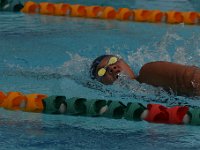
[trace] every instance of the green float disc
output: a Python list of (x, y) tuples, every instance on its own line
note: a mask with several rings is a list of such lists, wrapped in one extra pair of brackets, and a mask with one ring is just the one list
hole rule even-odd
[(190, 120), (190, 124), (193, 125), (200, 125), (200, 108), (195, 108), (193, 109), (192, 109), (188, 111), (188, 115), (189, 115), (191, 119)]
[(124, 118), (128, 120), (141, 121), (141, 118), (140, 117), (143, 112), (145, 109), (145, 108), (142, 104), (138, 103), (133, 103), (131, 102), (127, 104), (127, 107), (125, 111)]
[(70, 98), (65, 101), (67, 104), (67, 109), (66, 114), (77, 115), (84, 115), (86, 112), (86, 107), (84, 103), (84, 102), (87, 100), (83, 98), (79, 98), (73, 97), (74, 98)]
[(86, 109), (86, 115), (91, 116), (98, 116), (99, 114), (100, 109), (104, 106), (105, 106), (107, 102), (104, 100), (92, 100), (94, 99), (85, 101)]
[(65, 104), (66, 97), (64, 96), (51, 96), (49, 97), (48, 97), (44, 99), (43, 100), (44, 108), (43, 113), (54, 114), (59, 114), (59, 111), (58, 110), (61, 104), (63, 103)]
[(124, 111), (126, 107), (122, 102), (118, 101), (108, 101), (107, 106), (108, 104), (108, 109), (103, 115), (103, 116), (111, 118), (119, 119), (123, 117), (124, 113)]

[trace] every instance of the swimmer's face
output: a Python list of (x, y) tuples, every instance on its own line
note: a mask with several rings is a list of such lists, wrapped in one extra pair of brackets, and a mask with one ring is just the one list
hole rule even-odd
[[(136, 78), (133, 72), (128, 64), (124, 62), (125, 61), (119, 58), (114, 56), (116, 58), (114, 59), (113, 56), (109, 56), (104, 58), (103, 58), (101, 62), (99, 64), (96, 69), (96, 79), (106, 85), (111, 84), (118, 79), (120, 73), (126, 74), (126, 75), (132, 79)], [(111, 59), (115, 60), (116, 61), (110, 61)], [(115, 63), (110, 63), (110, 62), (114, 62)]]

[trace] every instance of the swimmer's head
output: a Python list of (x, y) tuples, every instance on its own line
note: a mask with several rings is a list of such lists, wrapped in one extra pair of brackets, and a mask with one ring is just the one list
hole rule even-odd
[(96, 79), (100, 82), (107, 85), (112, 83), (117, 80), (120, 74), (121, 73), (125, 74), (132, 79), (136, 78), (134, 73), (131, 69), (129, 65), (122, 59), (114, 55), (103, 55), (98, 57), (93, 61), (93, 62), (90, 69), (90, 75), (92, 79)]

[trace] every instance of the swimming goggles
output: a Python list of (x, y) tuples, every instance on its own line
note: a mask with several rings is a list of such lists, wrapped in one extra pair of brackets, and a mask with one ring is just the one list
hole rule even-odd
[(114, 64), (118, 61), (118, 58), (114, 56), (110, 57), (110, 59), (108, 61), (107, 65), (97, 71), (99, 72), (97, 73), (99, 77), (101, 77), (105, 75), (107, 70), (106, 70), (109, 65), (113, 65)]

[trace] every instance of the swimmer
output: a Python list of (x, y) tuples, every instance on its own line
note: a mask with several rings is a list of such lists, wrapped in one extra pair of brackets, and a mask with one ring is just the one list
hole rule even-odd
[(18, 0), (0, 0), (0, 11), (11, 11), (18, 12), (24, 7), (22, 3)]
[(134, 80), (138, 81), (139, 83), (143, 83), (157, 87), (161, 87), (165, 90), (169, 92), (172, 91), (177, 95), (182, 96), (200, 96), (200, 68), (199, 68), (195, 66), (189, 66), (170, 62), (162, 61), (158, 61), (147, 63), (143, 65), (139, 72), (139, 75), (136, 75), (135, 73), (127, 63), (122, 59), (114, 55), (104, 55), (97, 57), (93, 62), (90, 69), (90, 75), (92, 79), (95, 79), (100, 82), (106, 85), (108, 85), (112, 84), (118, 79), (120, 75), (124, 75), (124, 74), (131, 79)]

